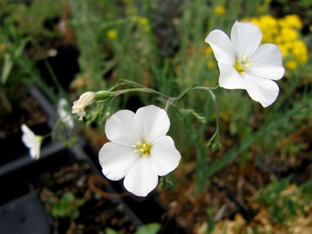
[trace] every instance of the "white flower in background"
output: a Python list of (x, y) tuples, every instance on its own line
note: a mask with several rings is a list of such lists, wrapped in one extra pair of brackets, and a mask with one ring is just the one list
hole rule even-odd
[(262, 38), (262, 34), (259, 27), (251, 23), (245, 23), (235, 22), (231, 31), (231, 39), (222, 31), (217, 29), (209, 33), (205, 40), (211, 46), (217, 61), (220, 70), (219, 83), (220, 87), (228, 89), (245, 89), (253, 100), (260, 102), (263, 107), (266, 107), (272, 104), (276, 99), (279, 93), (279, 87), (275, 81), (283, 77), (285, 71), (282, 65), (282, 55), (280, 50), (276, 45), (267, 43), (267, 44), (260, 45)]
[(99, 159), (102, 169), (103, 174), (109, 179), (114, 181), (119, 180), (125, 177), (124, 182), (125, 188), (130, 192), (138, 196), (146, 196), (158, 185), (158, 176), (162, 176), (166, 175), (172, 171), (178, 166), (181, 156), (175, 147), (174, 142), (170, 136), (166, 136), (170, 126), (170, 121), (166, 111), (153, 105), (142, 107), (135, 113), (128, 110), (121, 110), (112, 115), (107, 121), (105, 125), (105, 132), (107, 137), (111, 142), (104, 144), (99, 153)]
[(92, 104), (96, 99), (96, 93), (91, 91), (90, 91), (83, 93), (79, 98), (79, 100), (76, 100), (73, 104), (72, 108), (72, 112), (73, 114), (77, 114), (79, 116), (79, 120), (83, 120), (83, 118), (86, 114), (85, 110), (84, 110), (87, 106)]
[(74, 127), (74, 122), (71, 113), (67, 111), (68, 103), (66, 99), (65, 98), (61, 98), (58, 103), (57, 110), (60, 118), (62, 122), (63, 122), (71, 129), (75, 128)]
[(40, 155), (40, 149), (43, 138), (42, 136), (36, 135), (29, 129), (27, 125), (23, 124), (22, 123), (21, 129), (23, 133), (22, 138), (22, 140), (26, 147), (29, 148), (30, 154), (33, 159), (39, 159)]

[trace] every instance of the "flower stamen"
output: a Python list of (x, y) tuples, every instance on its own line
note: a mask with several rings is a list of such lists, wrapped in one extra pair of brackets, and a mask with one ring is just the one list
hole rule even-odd
[(242, 73), (246, 72), (247, 68), (253, 65), (252, 59), (246, 55), (244, 55), (242, 60), (240, 61), (241, 60), (236, 60), (235, 65), (235, 69), (236, 69), (238, 73), (242, 74)]
[(142, 156), (150, 156), (151, 147), (152, 146), (145, 141), (141, 141), (143, 142), (138, 142), (134, 145), (131, 146), (134, 150), (135, 153), (139, 153), (141, 157)]

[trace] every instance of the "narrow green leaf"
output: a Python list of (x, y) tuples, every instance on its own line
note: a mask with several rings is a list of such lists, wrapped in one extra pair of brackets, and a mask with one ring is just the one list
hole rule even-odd
[(13, 63), (12, 58), (10, 54), (6, 53), (4, 56), (4, 63), (2, 71), (1, 82), (3, 84), (5, 84), (6, 83), (9, 76), (11, 72), (13, 65)]

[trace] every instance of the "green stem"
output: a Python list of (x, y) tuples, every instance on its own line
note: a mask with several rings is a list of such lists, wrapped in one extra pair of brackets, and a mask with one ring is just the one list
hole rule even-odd
[(138, 92), (155, 94), (167, 100), (166, 103), (164, 110), (168, 111), (169, 106), (175, 101), (177, 101), (183, 98), (189, 91), (194, 90), (203, 90), (208, 91), (213, 100), (215, 104), (216, 113), (216, 117), (217, 121), (216, 120), (217, 135), (217, 139), (219, 139), (220, 122), (219, 121), (219, 113), (215, 95), (212, 91), (213, 90), (218, 88), (218, 86), (216, 87), (194, 86), (197, 84), (193, 84), (182, 92), (178, 97), (172, 97), (150, 88), (145, 87), (145, 86), (132, 81), (126, 80), (122, 80), (127, 84), (134, 85), (140, 87), (138, 88), (133, 88), (120, 90), (112, 92), (112, 96), (116, 97), (117, 96), (128, 93), (134, 93)]
[(211, 91), (216, 89), (220, 86), (212, 87), (201, 86), (197, 86), (191, 89), (196, 90), (202, 90), (207, 91), (210, 95), (215, 105), (216, 117), (216, 133), (215, 137), (217, 138), (217, 142), (219, 142), (220, 136), (220, 120), (219, 109), (215, 94)]

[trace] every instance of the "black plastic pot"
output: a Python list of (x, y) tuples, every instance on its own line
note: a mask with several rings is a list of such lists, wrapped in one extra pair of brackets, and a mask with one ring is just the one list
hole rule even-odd
[(48, 234), (52, 233), (52, 226), (51, 222), (42, 205), (38, 199), (34, 191), (31, 188), (26, 194), (21, 195), (15, 199), (8, 202), (0, 207), (0, 233), (21, 234)]

